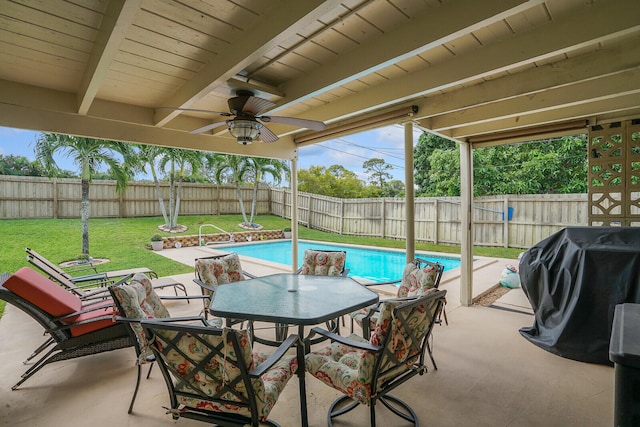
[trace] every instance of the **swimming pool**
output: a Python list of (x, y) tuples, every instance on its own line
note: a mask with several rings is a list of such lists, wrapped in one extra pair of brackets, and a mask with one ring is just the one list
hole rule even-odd
[[(302, 265), (303, 252), (308, 249), (331, 250), (345, 250), (347, 253), (346, 268), (350, 269), (349, 276), (358, 279), (380, 282), (395, 280), (400, 278), (407, 261), (404, 252), (346, 245), (330, 244), (317, 242), (299, 241), (298, 246), (298, 265)], [(225, 246), (216, 246), (217, 249), (233, 252), (242, 255), (287, 265), (291, 265), (291, 241), (287, 240)], [(448, 257), (434, 256), (430, 254), (415, 254), (427, 260), (443, 264), (446, 271), (460, 267), (460, 259), (455, 257)]]

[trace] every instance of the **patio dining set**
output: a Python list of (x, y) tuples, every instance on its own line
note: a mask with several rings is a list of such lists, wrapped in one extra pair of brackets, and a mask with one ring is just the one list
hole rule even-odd
[[(327, 424), (362, 404), (369, 407), (370, 425), (376, 426), (376, 403), (380, 402), (394, 414), (415, 425), (419, 425), (418, 416), (409, 405), (390, 393), (413, 377), (427, 372), (426, 355), (437, 370), (429, 341), (434, 325), (442, 321), (446, 292), (438, 288), (444, 268), (440, 264), (418, 259), (408, 263), (400, 279), (396, 298), (382, 299), (369, 286), (349, 278), (345, 267), (346, 251), (305, 251), (302, 267), (296, 272), (257, 277), (243, 270), (238, 255), (234, 253), (195, 259), (195, 282), (202, 292), (191, 296), (183, 284), (170, 280), (159, 280), (152, 269), (142, 268), (81, 276), (72, 276), (33, 250), (27, 248), (28, 260), (34, 268), (26, 267), (0, 276), (0, 298), (26, 313), (45, 329), (45, 341), (26, 358), (30, 366), (11, 389), (16, 390), (41, 369), (50, 363), (131, 347), (136, 351), (137, 376), (128, 410), (132, 414), (141, 382), (143, 365), (149, 365), (148, 378), (154, 365), (158, 365), (166, 384), (169, 396), (168, 413), (175, 419), (188, 418), (219, 425), (279, 425), (268, 416), (289, 380), (298, 376), (301, 425), (308, 426), (305, 377), (307, 373), (343, 394), (327, 409)], [(166, 299), (190, 301), (201, 300), (203, 308), (196, 316), (172, 317), (164, 303)], [(346, 318), (351, 321), (350, 335), (340, 334)], [(172, 287), (175, 295), (159, 295), (156, 290)], [(256, 351), (257, 344), (274, 350), (268, 353)], [(354, 324), (360, 325), (362, 333), (358, 334)]]

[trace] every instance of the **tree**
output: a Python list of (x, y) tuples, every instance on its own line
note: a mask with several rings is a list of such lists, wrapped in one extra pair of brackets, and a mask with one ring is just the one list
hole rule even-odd
[(111, 170), (116, 181), (116, 192), (120, 194), (125, 189), (130, 178), (130, 174), (117, 158), (116, 153), (121, 154), (125, 160), (131, 156), (129, 145), (125, 143), (49, 133), (44, 133), (39, 136), (35, 146), (36, 157), (50, 176), (54, 176), (60, 170), (54, 158), (54, 154), (60, 154), (66, 157), (72, 158), (73, 162), (79, 167), (81, 183), (81, 216), (82, 238), (82, 254), (89, 254), (89, 188), (93, 174), (98, 171), (100, 166), (104, 164)]
[(238, 199), (244, 224), (250, 224), (250, 223), (247, 217), (241, 190), (241, 185), (244, 181), (244, 175), (247, 170), (247, 165), (248, 157), (244, 156), (216, 154), (210, 156), (208, 162), (213, 171), (216, 183), (221, 183), (227, 180), (235, 184)]
[(26, 157), (22, 156), (9, 155), (7, 156), (0, 155), (0, 175), (32, 176), (41, 176), (45, 175), (42, 165), (37, 161), (29, 161)]
[[(587, 191), (587, 139), (582, 136), (570, 136), (561, 138), (511, 145), (504, 145), (475, 149), (473, 153), (474, 175), (474, 196), (509, 194), (582, 193)], [(456, 196), (460, 194), (460, 179), (459, 152), (455, 150), (434, 149), (426, 160), (415, 161), (416, 176), (420, 175), (421, 179), (415, 181), (419, 186), (419, 194), (426, 196)]]
[(245, 166), (245, 175), (252, 175), (254, 183), (253, 188), (253, 194), (250, 219), (248, 223), (253, 224), (256, 211), (258, 187), (260, 183), (266, 175), (270, 175), (276, 184), (277, 186), (282, 181), (283, 173), (288, 180), (290, 173), (290, 169), (285, 161), (275, 159), (259, 158), (251, 157), (247, 159)]
[(320, 166), (313, 166), (306, 170), (302, 169), (298, 171), (298, 187), (300, 191), (323, 195), (332, 197), (351, 198), (371, 197), (375, 195), (373, 193), (376, 189), (365, 187), (363, 181), (357, 178), (356, 174), (340, 165), (332, 165), (327, 168)]
[(201, 167), (203, 158), (202, 154), (197, 151), (182, 149), (163, 147), (160, 152), (159, 167), (169, 178), (170, 191), (168, 211), (168, 223), (165, 215), (165, 228), (168, 230), (174, 230), (178, 226), (177, 222), (179, 214), (182, 183), (187, 170), (190, 172), (195, 172)]
[(448, 182), (449, 178), (457, 179), (459, 189), (459, 172), (452, 177), (437, 177), (432, 175), (438, 171), (433, 171), (432, 162), (432, 156), (438, 151), (448, 151), (448, 154), (458, 154), (456, 143), (436, 135), (430, 134), (425, 132), (420, 137), (414, 149), (414, 181), (418, 189), (416, 193), (423, 196), (434, 195), (438, 194), (435, 187), (442, 187), (441, 178), (446, 178)]
[(388, 171), (392, 169), (393, 167), (385, 162), (383, 159), (377, 158), (373, 158), (364, 162), (362, 166), (364, 170), (369, 176), (369, 182), (373, 185), (383, 189), (388, 181), (392, 179), (392, 175)]
[(139, 144), (133, 145), (137, 150), (135, 169), (146, 174), (148, 165), (153, 180), (154, 186), (163, 218), (166, 226), (170, 224), (160, 186), (157, 171), (159, 159), (162, 155), (163, 148), (158, 146)]
[(402, 181), (398, 180), (391, 180), (385, 184), (384, 191), (383, 190), (384, 197), (400, 197), (404, 196), (405, 192), (405, 185)]

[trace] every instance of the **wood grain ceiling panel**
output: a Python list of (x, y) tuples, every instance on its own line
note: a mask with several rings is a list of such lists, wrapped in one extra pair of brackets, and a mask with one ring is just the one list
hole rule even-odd
[(74, 70), (53, 65), (44, 66), (30, 55), (31, 51), (24, 51), (14, 50), (13, 47), (7, 47), (0, 41), (0, 61), (3, 65), (0, 71), (0, 79), (31, 85), (46, 85), (47, 88), (67, 92), (74, 92), (77, 88), (77, 83), (82, 76), (82, 68)]
[[(194, 70), (199, 69), (204, 63), (202, 59), (210, 57), (210, 52), (204, 50), (198, 46), (184, 43), (179, 40), (161, 35), (144, 28), (133, 25), (120, 49), (136, 54), (152, 58), (157, 58), (157, 60), (172, 64), (185, 63), (192, 64), (184, 67)], [(170, 59), (173, 55), (177, 58)]]
[(98, 30), (95, 27), (85, 26), (57, 16), (48, 14), (39, 10), (30, 8), (10, 2), (3, 2), (2, 8), (0, 13), (6, 16), (29, 23), (35, 27), (40, 27), (81, 39), (93, 42), (97, 35)]
[(119, 51), (119, 55), (136, 58), (135, 63), (146, 63), (147, 61), (156, 63), (152, 69), (156, 69), (161, 72), (168, 70), (172, 70), (181, 75), (177, 76), (181, 78), (183, 73), (195, 73), (201, 69), (204, 63), (182, 56), (144, 44), (139, 43), (131, 40), (124, 40)]

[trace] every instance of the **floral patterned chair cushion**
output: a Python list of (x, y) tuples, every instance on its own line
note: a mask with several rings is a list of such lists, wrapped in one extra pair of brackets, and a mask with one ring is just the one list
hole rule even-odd
[[(129, 319), (169, 318), (170, 314), (154, 290), (151, 280), (145, 275), (141, 273), (136, 273), (129, 284), (125, 283), (112, 287), (113, 294), (123, 311), (120, 315)], [(140, 353), (138, 356), (138, 363), (146, 363), (147, 357), (151, 355), (147, 340), (141, 326), (137, 323), (130, 324), (135, 334), (140, 348)]]
[[(195, 267), (197, 276), (208, 286), (215, 289), (220, 285), (244, 280), (244, 275), (238, 255), (234, 253), (222, 257), (214, 258), (202, 258), (196, 260)], [(208, 311), (210, 300), (204, 298), (205, 311)], [(203, 293), (208, 291), (203, 288)]]
[[(408, 301), (404, 300), (388, 300), (379, 303), (379, 315), (369, 342), (355, 333), (346, 339), (356, 342), (366, 342), (378, 346), (384, 346), (384, 351), (375, 352), (356, 348), (337, 342), (317, 351), (313, 351), (306, 356), (305, 363), (307, 371), (323, 382), (364, 404), (368, 403), (373, 393), (379, 393), (387, 379), (391, 379), (408, 370), (416, 363), (422, 351), (422, 338), (429, 329), (438, 305), (435, 301), (429, 304), (427, 310), (423, 304), (402, 310), (398, 318), (394, 317), (394, 309)], [(371, 390), (376, 361), (380, 357), (380, 368), (376, 382), (378, 390)]]
[[(246, 401), (248, 396), (245, 384), (241, 379), (242, 370), (237, 363), (238, 360), (249, 371), (267, 359), (269, 354), (253, 353), (247, 331), (224, 328), (221, 336), (207, 335), (182, 334), (175, 345), (179, 351), (173, 348), (166, 351), (167, 343), (174, 340), (178, 332), (165, 330), (160, 333), (156, 331), (156, 347), (164, 353), (162, 357), (171, 370), (183, 379), (175, 385), (179, 405), (216, 412), (233, 413), (248, 417), (252, 416), (248, 407), (232, 403)], [(283, 357), (260, 377), (251, 379), (251, 386), (255, 394), (258, 414), (261, 421), (265, 421), (289, 379), (294, 375), (297, 369), (297, 358), (292, 355)], [(211, 347), (218, 349), (214, 357), (193, 375), (196, 365), (211, 354)], [(229, 334), (236, 334), (241, 353), (237, 355), (233, 345), (229, 338)], [(206, 399), (207, 395), (227, 401), (228, 403)], [(195, 394), (200, 394), (204, 398), (190, 397)], [(181, 395), (180, 392), (189, 393), (189, 396)]]
[[(439, 282), (439, 277), (442, 273), (443, 269), (440, 264), (428, 264), (423, 267), (419, 267), (418, 262), (414, 261), (406, 265), (402, 275), (402, 280), (397, 292), (397, 298), (418, 297), (432, 293), (438, 290), (436, 286)], [(350, 313), (351, 318), (362, 328), (362, 323), (365, 317), (369, 316), (370, 310), (375, 306), (369, 306)], [(370, 329), (372, 331), (377, 321), (377, 312), (370, 317)]]
[[(373, 379), (376, 357), (376, 353), (355, 348), (336, 342), (322, 349), (310, 353), (304, 358), (307, 371), (320, 380), (354, 399), (366, 404), (372, 395), (371, 384)], [(402, 353), (402, 346), (405, 342), (397, 332), (392, 321), (393, 309), (403, 302), (397, 301), (386, 301), (379, 304), (380, 315), (374, 329), (371, 339), (368, 341), (356, 334), (351, 335), (346, 339), (358, 342), (368, 342), (374, 345), (380, 345), (384, 343), (384, 339), (387, 333), (392, 333), (393, 337), (388, 343), (393, 349), (392, 353)], [(391, 375), (395, 375), (400, 372), (395, 368)], [(378, 384), (382, 383), (379, 378)]]
[(300, 271), (301, 274), (306, 275), (337, 276), (342, 275), (345, 268), (346, 257), (346, 253), (342, 251), (337, 251), (333, 252), (329, 251), (306, 250), (303, 259), (303, 264)]

